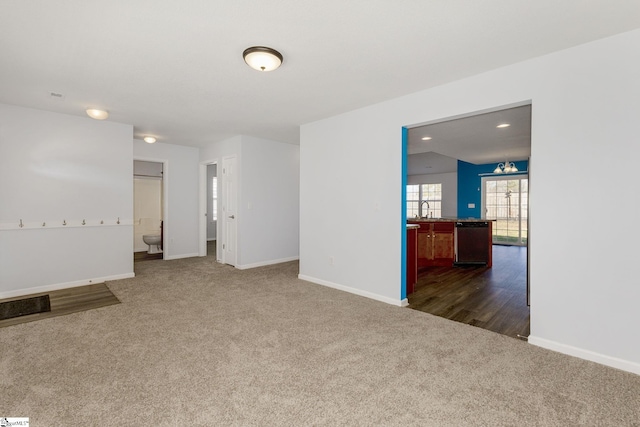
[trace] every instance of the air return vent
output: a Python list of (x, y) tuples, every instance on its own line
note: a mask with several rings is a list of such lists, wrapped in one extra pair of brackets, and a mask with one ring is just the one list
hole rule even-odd
[(35, 297), (3, 302), (0, 303), (0, 320), (10, 319), (12, 318), (51, 311), (49, 295), (44, 295)]

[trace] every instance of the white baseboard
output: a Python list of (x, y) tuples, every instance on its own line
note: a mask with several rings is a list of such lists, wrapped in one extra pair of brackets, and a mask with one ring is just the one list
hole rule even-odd
[(531, 344), (561, 353), (587, 360), (618, 369), (640, 375), (640, 364), (587, 350), (530, 335), (527, 340)]
[(278, 264), (292, 261), (299, 260), (299, 256), (293, 256), (295, 257), (291, 257), (273, 260), (266, 261), (255, 263), (250, 264), (236, 265), (235, 268), (242, 270), (247, 269), (270, 265)]
[(197, 257), (200, 256), (199, 253), (192, 253), (190, 254), (183, 254), (167, 256), (167, 255), (164, 256), (164, 260), (173, 260), (185, 258)]
[(359, 289), (346, 286), (300, 274), (298, 276), (299, 279), (347, 292), (396, 306), (403, 307), (408, 306), (408, 300), (406, 299), (398, 300)]
[(132, 272), (123, 274), (89, 279), (85, 279), (77, 281), (53, 284), (37, 287), (27, 288), (3, 292), (0, 292), (0, 299), (12, 298), (34, 294), (54, 291), (64, 289), (106, 282), (106, 281), (110, 281), (136, 277), (135, 274)]

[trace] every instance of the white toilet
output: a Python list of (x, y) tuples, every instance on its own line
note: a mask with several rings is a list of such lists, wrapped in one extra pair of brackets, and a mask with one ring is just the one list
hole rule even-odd
[(149, 246), (148, 253), (151, 254), (161, 253), (162, 251), (161, 246), (160, 248), (161, 242), (161, 234), (151, 234), (149, 235), (144, 235), (142, 236), (144, 243)]

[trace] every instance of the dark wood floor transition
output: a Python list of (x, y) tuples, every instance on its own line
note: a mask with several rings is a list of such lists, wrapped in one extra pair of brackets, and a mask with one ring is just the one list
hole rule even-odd
[(486, 329), (516, 338), (528, 337), (529, 331), (530, 312), (526, 300), (526, 287), (527, 269), (526, 265), (527, 247), (493, 245), (493, 267), (475, 266), (453, 267), (430, 267), (420, 270), (416, 291), (408, 296), (409, 308), (429, 313), (452, 320)]
[(69, 314), (121, 303), (104, 283), (83, 286), (70, 288), (25, 296), (18, 298), (12, 298), (0, 300), (2, 302), (48, 294), (50, 298), (51, 311), (47, 312), (33, 314), (0, 320), (0, 328)]

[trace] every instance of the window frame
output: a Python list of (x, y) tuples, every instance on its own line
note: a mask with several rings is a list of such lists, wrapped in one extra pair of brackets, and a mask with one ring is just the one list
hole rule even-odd
[(216, 222), (218, 218), (218, 177), (213, 175), (212, 180), (212, 192), (211, 196), (212, 200), (212, 215), (211, 222)]
[[(405, 188), (406, 200), (406, 205), (407, 219), (415, 218), (416, 214), (419, 218), (442, 218), (442, 183), (421, 183), (419, 184), (407, 184)], [(409, 197), (416, 194), (415, 190), (409, 188), (418, 186), (418, 200)], [(423, 212), (424, 202), (428, 203), (428, 208), (426, 214)], [(416, 213), (416, 202), (417, 204), (417, 214)], [(433, 196), (439, 195), (439, 198)], [(425, 192), (427, 195), (425, 198)]]

